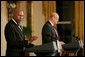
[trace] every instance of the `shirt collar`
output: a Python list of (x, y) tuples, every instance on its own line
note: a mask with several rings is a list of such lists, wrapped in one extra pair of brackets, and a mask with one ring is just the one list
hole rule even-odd
[(12, 21), (13, 20), (16, 25), (17, 23), (12, 17)]
[(53, 27), (53, 23), (49, 20), (49, 21)]

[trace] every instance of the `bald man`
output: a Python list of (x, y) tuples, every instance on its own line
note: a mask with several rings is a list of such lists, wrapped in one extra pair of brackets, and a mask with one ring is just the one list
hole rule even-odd
[[(42, 33), (43, 44), (46, 43), (53, 41), (59, 40), (58, 33), (59, 32), (55, 31), (55, 27), (59, 20), (59, 15), (58, 14), (54, 12), (54, 13), (51, 14), (49, 21), (47, 21), (47, 23), (43, 26)], [(65, 43), (61, 41), (62, 44), (66, 44)]]
[(7, 56), (24, 56), (24, 47), (28, 48), (33, 46), (31, 43), (35, 40), (38, 38), (35, 36), (32, 37), (30, 41), (26, 40), (25, 39), (25, 35), (24, 37), (23, 31), (19, 24), (20, 24), (20, 23), (23, 18), (24, 13), (23, 12), (21, 9), (15, 9), (13, 13), (13, 17), (7, 24), (5, 28), (5, 36), (7, 43), (6, 57)]
[[(58, 34), (56, 29), (53, 27), (58, 23), (59, 19), (59, 15), (55, 12), (51, 14), (49, 21), (46, 22), (42, 29), (42, 43), (45, 44), (50, 42), (59, 40)], [(43, 55), (41, 56), (46, 55), (50, 54), (51, 56), (51, 53), (41, 53), (38, 55)], [(61, 41), (62, 46), (64, 43), (65, 45), (65, 43)], [(58, 53), (55, 54), (58, 55)]]

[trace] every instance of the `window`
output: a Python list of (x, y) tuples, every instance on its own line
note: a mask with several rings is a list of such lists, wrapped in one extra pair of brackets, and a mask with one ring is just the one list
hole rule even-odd
[(60, 16), (58, 25), (57, 26), (58, 31), (60, 38), (60, 40), (64, 41), (66, 43), (72, 42), (72, 40), (73, 36), (72, 36), (74, 33), (74, 2), (72, 1), (56, 1), (56, 11), (59, 15)]

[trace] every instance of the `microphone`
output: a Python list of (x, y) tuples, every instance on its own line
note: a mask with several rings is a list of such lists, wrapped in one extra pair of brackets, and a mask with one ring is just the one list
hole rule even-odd
[(81, 37), (79, 37), (74, 34), (73, 37), (75, 37), (75, 39), (77, 39), (79, 43), (79, 45), (82, 49), (83, 48), (83, 44), (84, 45), (81, 39), (79, 38)]
[(74, 34), (73, 37), (74, 37), (79, 40), (80, 40), (80, 37), (79, 37)]

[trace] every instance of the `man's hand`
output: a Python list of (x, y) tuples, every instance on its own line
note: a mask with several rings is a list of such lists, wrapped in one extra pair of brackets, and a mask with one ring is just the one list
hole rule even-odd
[(35, 39), (36, 41), (38, 37), (36, 36), (31, 36), (30, 40), (29, 38), (29, 43), (32, 43)]
[(66, 44), (62, 41), (60, 41), (61, 45), (62, 45)]

